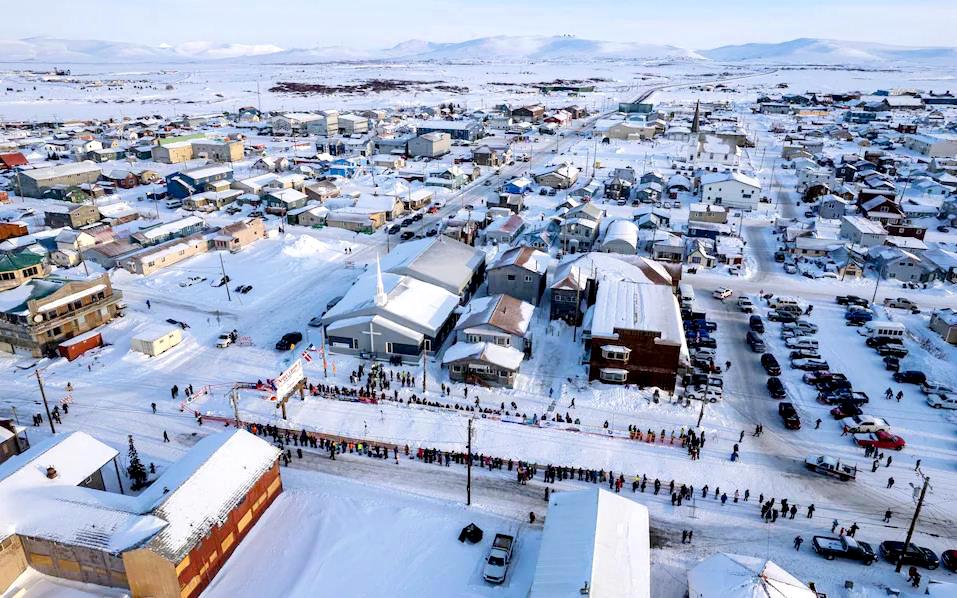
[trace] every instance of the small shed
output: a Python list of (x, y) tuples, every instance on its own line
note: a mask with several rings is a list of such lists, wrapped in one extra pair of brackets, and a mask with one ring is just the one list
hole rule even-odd
[(103, 341), (101, 335), (98, 331), (89, 331), (91, 332), (74, 337), (59, 344), (57, 348), (60, 355), (70, 361), (72, 361), (88, 351), (103, 345)]
[(131, 341), (131, 348), (135, 351), (151, 356), (157, 356), (178, 345), (182, 340), (182, 331), (179, 327), (165, 326), (154, 326), (146, 329), (136, 334)]

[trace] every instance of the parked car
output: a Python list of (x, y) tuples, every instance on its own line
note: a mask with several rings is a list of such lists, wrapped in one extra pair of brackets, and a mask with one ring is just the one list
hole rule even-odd
[(298, 332), (290, 332), (283, 335), (280, 340), (276, 343), (275, 348), (276, 350), (285, 351), (294, 349), (296, 345), (302, 341), (303, 335)]
[(400, 240), (404, 241), (409, 240), (415, 237), (415, 233), (413, 231), (407, 230), (402, 232), (400, 236)]
[(786, 391), (779, 377), (775, 376), (772, 376), (768, 378), (766, 386), (770, 396), (775, 399), (782, 399), (786, 397)]
[(512, 550), (514, 543), (514, 537), (509, 535), (501, 534), (496, 534), (489, 551), (483, 571), (483, 576), (486, 581), (498, 584), (504, 582), (512, 554)]
[(794, 322), (798, 320), (798, 315), (785, 311), (775, 310), (768, 314), (768, 320), (774, 322), (780, 322), (787, 323)]
[(874, 319), (874, 315), (871, 313), (863, 311), (852, 311), (845, 314), (845, 318), (847, 325), (861, 326), (861, 325)]
[(861, 391), (853, 391), (849, 389), (843, 390), (833, 391), (823, 391), (819, 393), (817, 398), (818, 402), (832, 405), (846, 402), (858, 405), (863, 405), (869, 403), (869, 398), (867, 394)]
[(398, 224), (394, 224), (387, 228), (388, 235), (389, 234), (395, 234), (401, 231), (401, 226)]
[(802, 330), (814, 335), (819, 330), (817, 325), (803, 318), (800, 318), (793, 322), (782, 324), (782, 330)]
[(815, 386), (833, 380), (847, 380), (846, 376), (841, 373), (826, 371), (817, 371), (813, 372), (807, 373), (802, 376), (803, 382)]
[(769, 376), (781, 376), (781, 369), (777, 360), (773, 354), (769, 353), (764, 353), (761, 357), (761, 365)]
[(893, 380), (898, 383), (922, 384), (927, 380), (926, 376), (923, 372), (916, 370), (906, 370), (893, 373)]
[(789, 354), (789, 359), (793, 360), (814, 358), (815, 359), (820, 359), (821, 355), (816, 348), (800, 348), (792, 350)]
[(863, 414), (863, 411), (858, 404), (850, 401), (841, 401), (837, 406), (831, 409), (830, 413), (834, 419), (842, 419)]
[(936, 409), (957, 409), (957, 393), (935, 393), (926, 395), (926, 400), (927, 404)]
[(764, 323), (760, 315), (751, 315), (749, 319), (749, 329), (757, 333), (764, 333), (765, 331)]
[(857, 467), (844, 464), (837, 458), (826, 456), (814, 456), (806, 458), (805, 463), (806, 468), (821, 474), (831, 476), (843, 481), (847, 481), (856, 479)]
[(699, 337), (692, 340), (688, 343), (690, 347), (697, 348), (717, 348), (717, 343), (716, 339), (709, 337)]
[(909, 351), (901, 345), (895, 345), (894, 344), (881, 346), (876, 349), (877, 354), (883, 357), (894, 357), (901, 359), (908, 355)]
[(809, 337), (794, 337), (785, 340), (785, 346), (792, 349), (812, 349), (816, 350), (820, 347), (818, 341)]
[(866, 346), (873, 348), (877, 348), (890, 345), (896, 345), (903, 346), (902, 338), (881, 336), (876, 336), (874, 337), (868, 337), (865, 341)]
[(895, 372), (899, 371), (900, 367), (900, 358), (889, 356), (885, 356), (883, 360), (885, 370)]
[(863, 414), (849, 417), (842, 420), (843, 426), (846, 431), (853, 434), (882, 431), (890, 431), (890, 424), (882, 418)]
[(751, 313), (755, 310), (755, 306), (749, 297), (739, 297), (737, 304), (740, 311), (744, 313)]
[(726, 299), (732, 296), (733, 292), (729, 289), (724, 287), (720, 287), (714, 290), (712, 294), (714, 298), (722, 300)]
[(764, 353), (766, 350), (766, 345), (761, 337), (755, 332), (752, 330), (746, 334), (746, 341), (754, 353)]
[(904, 543), (899, 541), (883, 541), (879, 547), (879, 553), (882, 558), (891, 563), (896, 563), (902, 560), (903, 564), (926, 568), (930, 570), (934, 570), (938, 568), (940, 561), (936, 554), (931, 550), (927, 548), (918, 546), (912, 543), (908, 545), (906, 550), (904, 550)]
[(844, 535), (838, 537), (816, 536), (812, 537), (812, 547), (814, 551), (828, 560), (839, 558), (858, 561), (868, 566), (872, 565), (877, 558), (876, 554), (870, 544), (855, 539)]
[(940, 561), (943, 566), (947, 569), (953, 572), (957, 572), (957, 550), (947, 550), (942, 553)]
[(957, 392), (953, 387), (942, 382), (931, 380), (926, 380), (920, 384), (920, 390), (925, 394), (953, 393)]
[(904, 309), (911, 311), (913, 313), (920, 313), (920, 310), (916, 303), (915, 303), (908, 298), (885, 298), (883, 303), (885, 307)]
[(836, 299), (837, 304), (842, 305), (857, 305), (865, 307), (869, 306), (869, 301), (863, 298), (853, 295), (844, 295), (842, 296), (837, 296)]
[(801, 425), (800, 418), (792, 403), (788, 402), (783, 402), (778, 404), (778, 412), (783, 422), (786, 429), (793, 430), (800, 429)]
[(684, 396), (691, 400), (700, 400), (715, 403), (723, 398), (723, 391), (722, 387), (714, 387), (709, 385), (707, 386), (698, 386), (689, 390), (686, 390)]
[(228, 333), (219, 335), (216, 345), (217, 348), (226, 348), (230, 346), (234, 342), (235, 338), (233, 333)]
[(880, 430), (880, 431), (869, 433), (862, 433), (854, 434), (854, 441), (858, 446), (865, 447), (870, 447), (880, 449), (888, 449), (900, 451), (907, 445), (902, 437), (890, 433), (886, 431)]
[(814, 358), (808, 358), (806, 359), (797, 359), (790, 361), (793, 368), (807, 371), (818, 370), (826, 370), (830, 368), (828, 362), (822, 359)]

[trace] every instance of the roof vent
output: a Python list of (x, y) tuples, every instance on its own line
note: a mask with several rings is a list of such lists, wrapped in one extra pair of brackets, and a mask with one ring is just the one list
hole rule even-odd
[(58, 474), (57, 470), (52, 466), (48, 466), (46, 472), (46, 477), (51, 480), (57, 478)]

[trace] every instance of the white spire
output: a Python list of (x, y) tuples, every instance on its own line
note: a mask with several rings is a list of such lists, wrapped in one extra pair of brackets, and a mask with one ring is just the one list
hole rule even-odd
[(388, 300), (388, 297), (384, 289), (384, 285), (380, 265), (379, 257), (377, 254), (376, 271), (376, 284), (375, 305), (379, 307), (385, 306)]

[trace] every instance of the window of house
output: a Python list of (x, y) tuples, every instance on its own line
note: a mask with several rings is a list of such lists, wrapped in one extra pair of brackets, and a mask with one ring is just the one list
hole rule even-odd
[(463, 372), (463, 366), (459, 365), (452, 365), (451, 368), (452, 372), (459, 373)]
[(625, 347), (611, 346), (604, 346), (601, 350), (603, 358), (611, 360), (622, 361), (628, 361), (630, 354), (630, 349)]
[(525, 275), (524, 279), (526, 283), (527, 282), (531, 282), (532, 280), (532, 276), (530, 275)]
[(625, 382), (627, 379), (628, 371), (624, 370), (612, 368), (604, 368), (600, 370), (599, 377), (601, 380), (609, 382)]
[(499, 337), (495, 339), (496, 344), (501, 346), (505, 346), (509, 345), (509, 339), (507, 338), (503, 338)]
[(429, 351), (433, 350), (432, 349), (432, 344), (430, 339), (425, 339), (423, 344), (424, 350)]
[(508, 281), (514, 281), (516, 278), (517, 277), (513, 274), (507, 274), (506, 277)]

